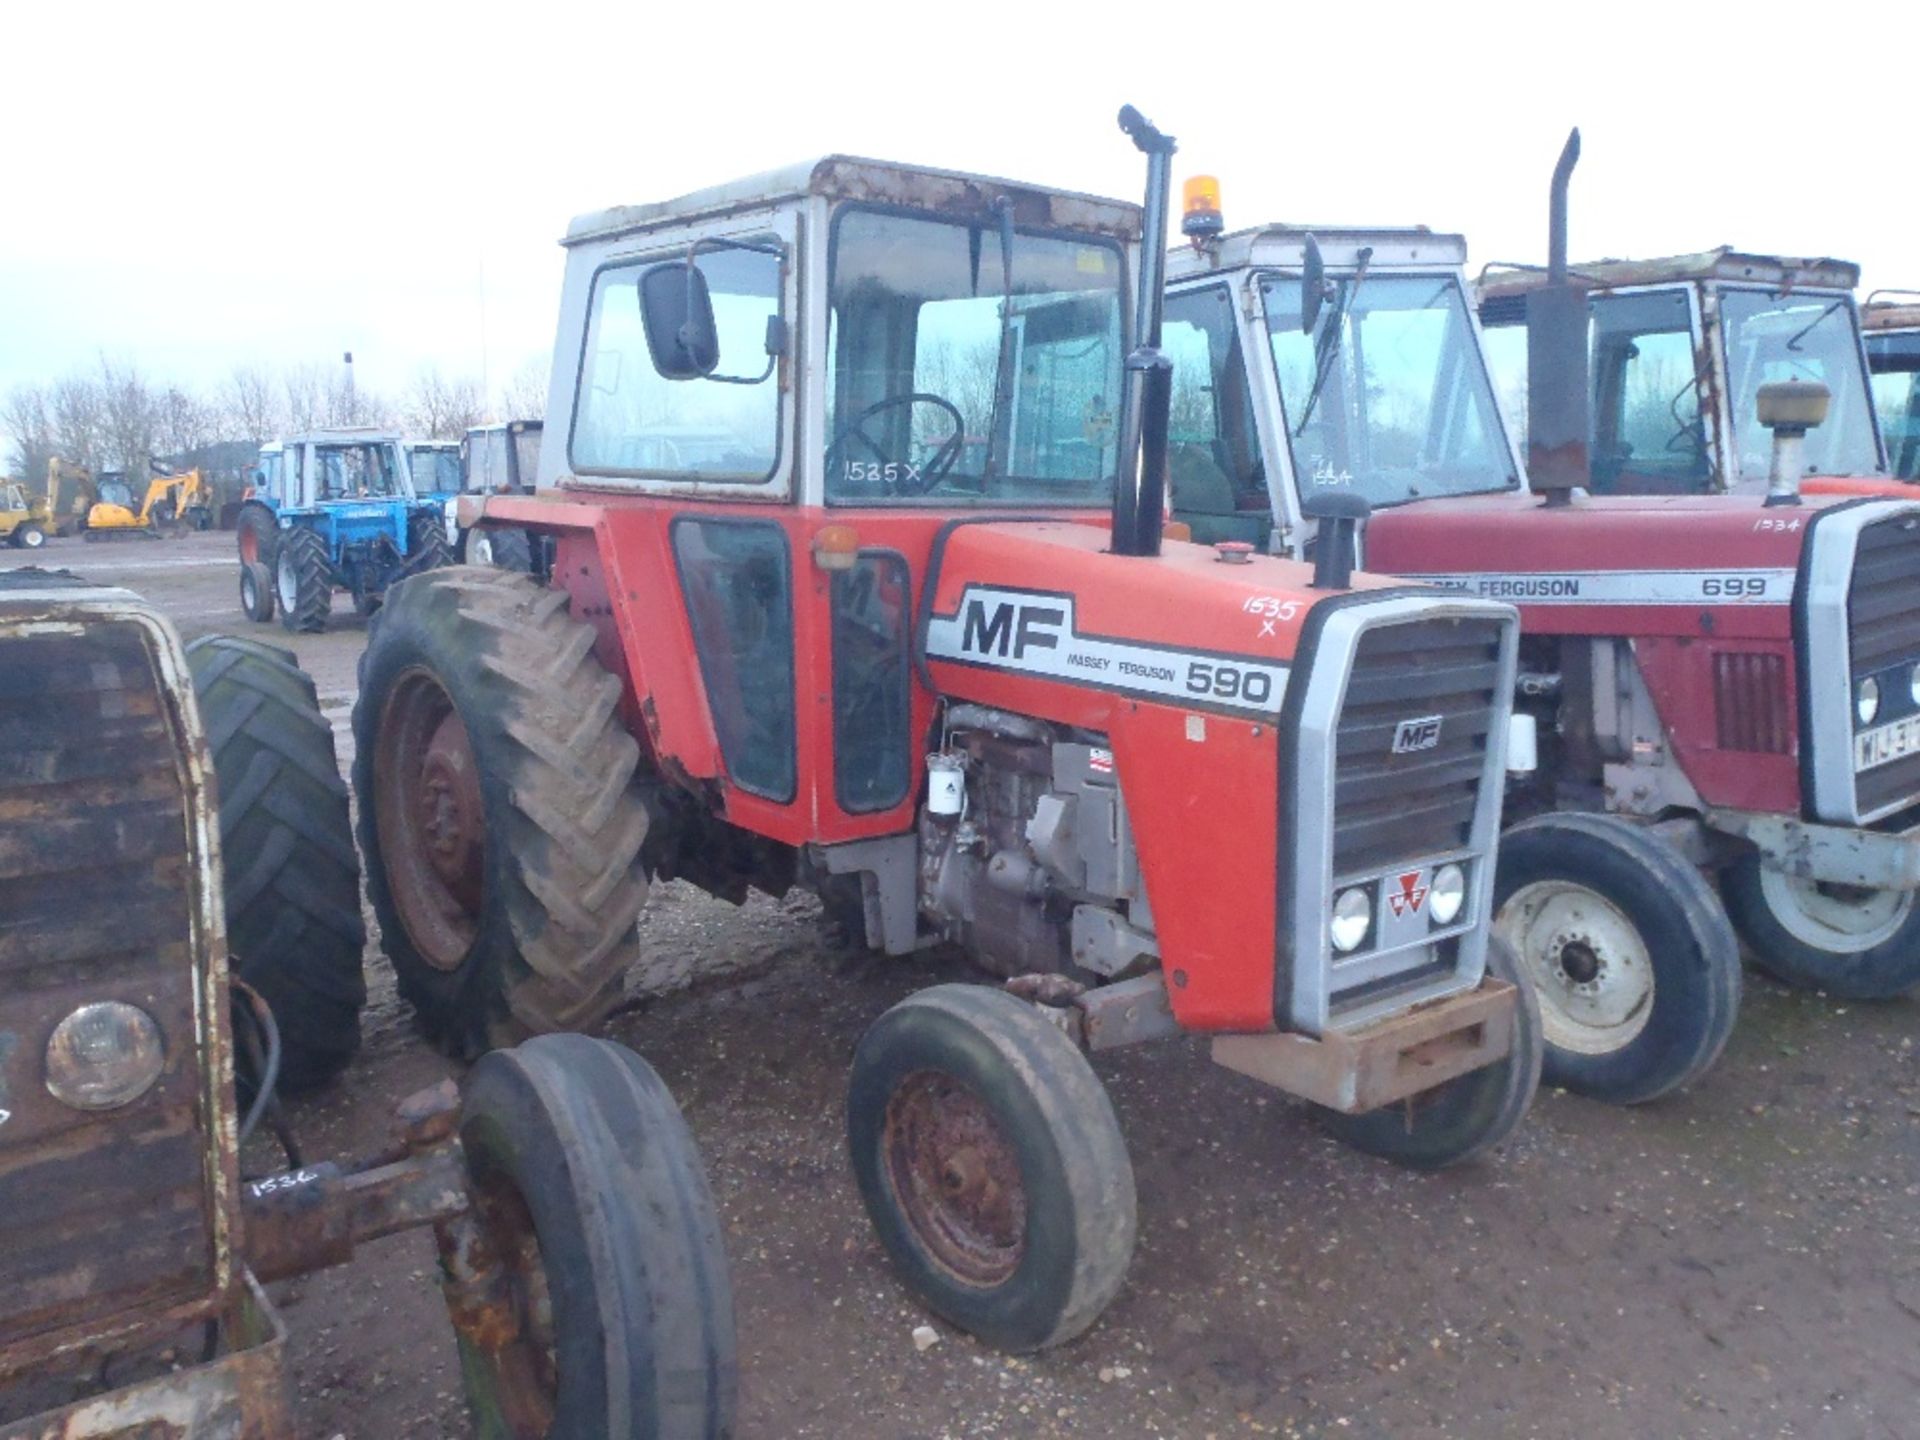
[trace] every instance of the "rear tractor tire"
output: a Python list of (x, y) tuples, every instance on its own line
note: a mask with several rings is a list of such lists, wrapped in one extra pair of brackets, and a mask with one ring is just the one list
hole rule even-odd
[(321, 711), (313, 682), (285, 650), (249, 638), (215, 635), (193, 641), (186, 653), (217, 776), (227, 933), (237, 973), (269, 1003), (284, 1043), (280, 1087), (292, 1093), (321, 1085), (344, 1069), (359, 1048), (359, 1016), (367, 998), (362, 966), (365, 937), (360, 901), (360, 871), (331, 726)]
[(454, 564), (454, 556), (447, 539), (445, 520), (437, 513), (421, 511), (410, 516), (408, 522), (408, 562), (414, 567), (409, 574), (414, 574)]
[(265, 566), (270, 574), (274, 572), (280, 534), (273, 512), (258, 502), (248, 502), (241, 507), (236, 522), (236, 538), (239, 557), (243, 566), (256, 563)]
[(1612, 1104), (1636, 1104), (1654, 1099), (1697, 1080), (1718, 1060), (1737, 1018), (1742, 987), (1738, 943), (1716, 895), (1697, 870), (1671, 843), (1643, 826), (1606, 814), (1565, 813), (1540, 816), (1513, 827), (1501, 837), (1495, 885), (1495, 933), (1515, 950), (1538, 991), (1546, 1042), (1546, 1081)]
[(275, 564), (275, 600), (283, 628), (294, 633), (324, 633), (331, 609), (333, 587), (330, 563), (325, 542), (317, 532), (296, 527), (285, 535), (278, 547)]
[(243, 563), (240, 570), (239, 589), (241, 607), (247, 618), (258, 623), (270, 623), (275, 613), (275, 588), (271, 574), (263, 563)]
[(28, 521), (18, 526), (9, 538), (13, 547), (31, 550), (42, 548), (46, 543), (48, 537), (45, 529), (37, 522)]
[(641, 1058), (613, 1042), (568, 1035), (541, 1037), (482, 1057), (471, 1072), (462, 1102), (461, 1136), (483, 1255), (497, 1258), (514, 1324), (485, 1328), (506, 1338), (491, 1347), (475, 1336), (460, 1335), (462, 1368), (477, 1436), (492, 1440), (539, 1434), (558, 1440), (722, 1440), (732, 1432), (737, 1378), (735, 1325), (720, 1220), (693, 1140), (665, 1084)]
[(475, 530), (468, 539), (468, 550), (471, 563), (490, 566), (530, 575), (534, 568), (531, 536), (526, 530), (515, 527), (494, 527)]
[(622, 684), (593, 658), (594, 631), (567, 615), (567, 594), (499, 570), (455, 566), (412, 577), (392, 589), (372, 623), (354, 713), (359, 836), (368, 871), (368, 890), (399, 985), (427, 1035), (455, 1056), (470, 1057), (532, 1033), (591, 1028), (620, 1001), (624, 972), (637, 954), (637, 920), (649, 888), (640, 855), (648, 818), (634, 780), (640, 750), (618, 715)]
[(1508, 1054), (1501, 1060), (1398, 1103), (1360, 1114), (1349, 1114), (1314, 1106), (1316, 1119), (1330, 1134), (1363, 1152), (1417, 1169), (1437, 1170), (1478, 1158), (1513, 1133), (1529, 1108), (1540, 1084), (1544, 1052), (1540, 1009), (1532, 981), (1511, 950), (1497, 938), (1489, 941), (1487, 973), (1515, 986), (1518, 992), (1513, 1034)]
[(1763, 866), (1757, 852), (1750, 852), (1722, 873), (1722, 892), (1735, 927), (1748, 944), (1758, 968), (1786, 984), (1849, 1000), (1892, 999), (1920, 986), (1920, 892), (1832, 885), (1792, 876)]
[(864, 1035), (854, 1057), (847, 1105), (852, 1167), (874, 1228), (906, 1284), (936, 1313), (993, 1346), (1020, 1354), (1066, 1342), (1091, 1326), (1121, 1288), (1135, 1245), (1137, 1222), (1134, 1177), (1112, 1104), (1088, 1061), (1071, 1040), (1024, 1002), (987, 987), (951, 984), (920, 991), (886, 1012)]

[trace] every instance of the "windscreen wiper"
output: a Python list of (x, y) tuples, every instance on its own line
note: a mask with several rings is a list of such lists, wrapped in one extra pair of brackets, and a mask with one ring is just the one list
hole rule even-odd
[(1356, 271), (1350, 284), (1344, 288), (1340, 300), (1328, 317), (1319, 341), (1316, 345), (1314, 378), (1299, 421), (1293, 432), (1293, 438), (1300, 439), (1312, 417), (1329, 371), (1329, 365), (1339, 345), (1340, 331), (1366, 276), (1373, 251), (1371, 246), (1358, 249)]

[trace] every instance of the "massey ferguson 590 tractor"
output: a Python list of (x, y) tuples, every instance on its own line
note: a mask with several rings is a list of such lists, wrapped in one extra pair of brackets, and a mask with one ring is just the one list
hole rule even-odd
[(1130, 290), (1142, 216), (1134, 206), (999, 180), (839, 157), (667, 201), (592, 214), (572, 224), (539, 493), (464, 500), (468, 524), (522, 526), (554, 545), (550, 581), (475, 566), (418, 575), (395, 589), (370, 638), (355, 717), (362, 844), (388, 953), (428, 1032), (469, 1054), (524, 1030), (592, 1025), (618, 1000), (649, 875), (684, 877), (721, 896), (812, 886), (890, 956), (952, 941), (1006, 984), (935, 986), (885, 1013), (858, 1046), (847, 1103), (852, 1165), (877, 1230), (907, 1282), (939, 1313), (998, 1346), (1032, 1351), (1084, 1331), (1118, 1290), (1135, 1241), (1135, 1184), (1114, 1112), (1084, 1052), (1185, 1032), (1209, 1034), (1220, 1063), (1312, 1101), (1333, 1133), (1372, 1153), (1433, 1167), (1483, 1151), (1517, 1123), (1537, 1083), (1540, 1032), (1524, 979), (1486, 929), (1518, 625), (1507, 605), (1162, 539), (1167, 372), (1157, 342), (1171, 142), (1129, 110), (1121, 122), (1150, 160), (1142, 286)]
[[(1620, 496), (1586, 493), (1587, 297), (1557, 274), (1531, 294), (1530, 464), (1523, 470), (1497, 407), (1464, 277), (1465, 242), (1423, 229), (1307, 232), (1281, 225), (1223, 236), (1211, 181), (1189, 186), (1187, 232), (1197, 243), (1171, 260), (1165, 343), (1175, 362), (1171, 472), (1174, 515), (1197, 534), (1323, 559), (1329, 540), (1312, 514), (1338, 498), (1366, 521), (1367, 566), (1519, 606), (1523, 624), (1504, 836), (1499, 849), (1496, 931), (1516, 948), (1541, 997), (1549, 1080), (1623, 1104), (1660, 1096), (1704, 1073), (1731, 1032), (1741, 987), (1736, 928), (1762, 966), (1781, 979), (1851, 997), (1891, 996), (1920, 981), (1920, 843), (1906, 833), (1920, 821), (1920, 504), (1797, 496), (1798, 446), (1824, 404), (1817, 387), (1762, 388), (1757, 412), (1776, 428), (1773, 494)], [(1564, 256), (1564, 209), (1556, 206), (1555, 256)]]

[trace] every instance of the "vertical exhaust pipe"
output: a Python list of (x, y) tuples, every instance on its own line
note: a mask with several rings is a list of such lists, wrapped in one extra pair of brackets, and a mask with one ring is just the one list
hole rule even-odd
[(1584, 291), (1570, 281), (1568, 269), (1568, 195), (1571, 177), (1581, 151), (1578, 128), (1571, 130), (1554, 170), (1550, 191), (1548, 282), (1527, 295), (1526, 324), (1528, 343), (1528, 434), (1527, 467), (1530, 487), (1551, 505), (1568, 503), (1571, 490), (1590, 484), (1590, 398), (1587, 301)]
[(1162, 134), (1131, 105), (1119, 111), (1119, 125), (1148, 160), (1144, 219), (1135, 316), (1135, 347), (1126, 360), (1120, 443), (1112, 517), (1112, 552), (1124, 555), (1155, 556), (1160, 553), (1167, 480), (1172, 368), (1170, 359), (1161, 351), (1164, 274), (1172, 157), (1177, 148), (1175, 138)]

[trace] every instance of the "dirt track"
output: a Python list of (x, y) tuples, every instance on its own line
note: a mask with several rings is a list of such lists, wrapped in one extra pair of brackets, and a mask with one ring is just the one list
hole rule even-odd
[[(1696, 1091), (1631, 1113), (1545, 1092), (1520, 1136), (1491, 1162), (1440, 1177), (1406, 1174), (1327, 1142), (1298, 1108), (1212, 1067), (1196, 1043), (1173, 1043), (1101, 1061), (1131, 1146), (1141, 1197), (1141, 1243), (1126, 1291), (1088, 1337), (1034, 1360), (1006, 1360), (949, 1329), (922, 1355), (909, 1334), (928, 1319), (894, 1281), (869, 1232), (844, 1161), (840, 1103), (847, 1060), (863, 1026), (895, 999), (957, 968), (880, 962), (833, 946), (809, 900), (757, 900), (740, 910), (670, 886), (643, 919), (644, 943), (756, 962), (752, 980), (620, 1015), (608, 1032), (643, 1052), (674, 1088), (700, 1141), (726, 1218), (739, 1313), (742, 1440), (782, 1437), (1395, 1437), (1914, 1437), (1920, 1428), (1920, 1004), (1840, 1005), (1749, 978), (1746, 1013), (1724, 1062)], [(352, 1267), (284, 1288), (304, 1436), (380, 1440), (467, 1434), (427, 1235), (377, 1244)], [(349, 1155), (374, 1149), (395, 1101), (449, 1070), (413, 1036), (376, 947), (364, 1054), (342, 1084), (292, 1114), (310, 1156)], [(230, 535), (97, 547), (58, 541), (35, 558), (140, 590), (169, 610), (187, 636), (248, 626), (238, 611)], [(332, 634), (293, 640), (348, 748), (346, 729), (364, 625), (342, 604)]]

